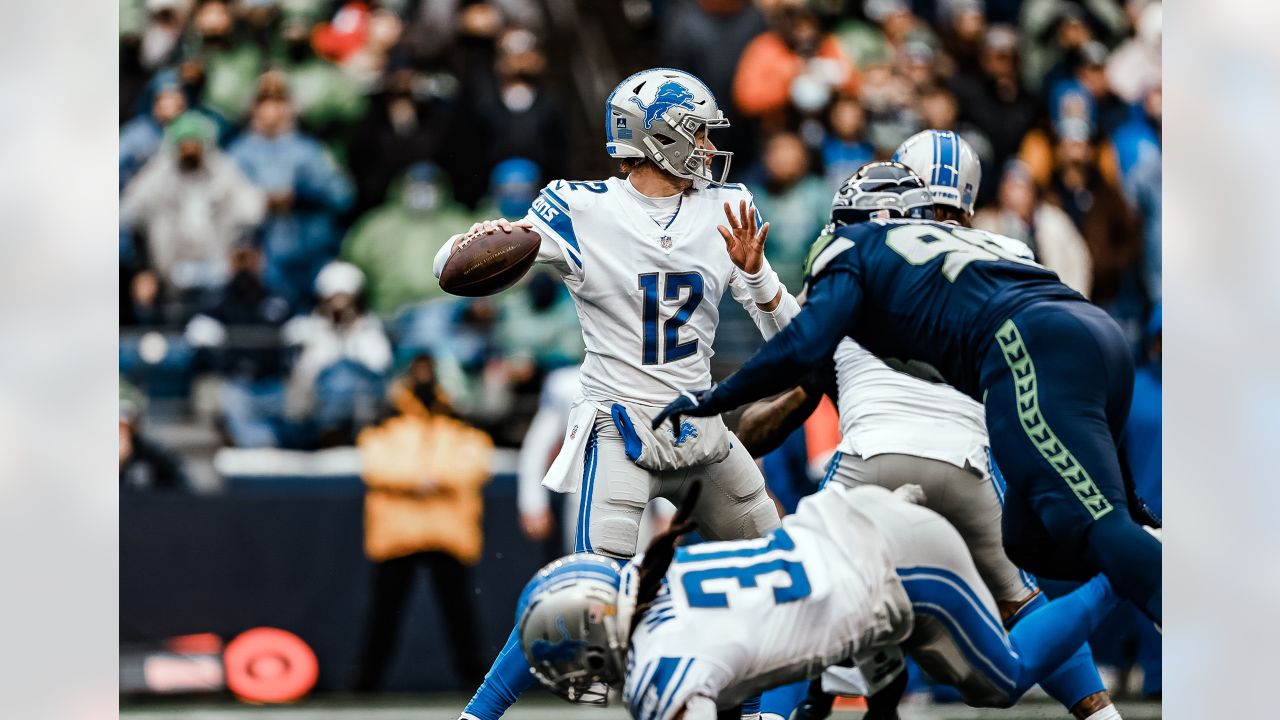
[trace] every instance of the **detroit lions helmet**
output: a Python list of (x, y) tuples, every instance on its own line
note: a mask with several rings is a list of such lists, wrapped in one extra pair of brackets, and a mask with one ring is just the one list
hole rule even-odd
[[(703, 187), (709, 183), (723, 183), (727, 179), (732, 152), (699, 148), (695, 135), (702, 129), (724, 128), (729, 126), (712, 93), (701, 80), (689, 73), (676, 69), (656, 68), (637, 73), (622, 81), (606, 100), (606, 151), (616, 159), (647, 158), (664, 170), (678, 177), (694, 180), (696, 187)], [(724, 158), (724, 163), (718, 178), (714, 176), (709, 162), (718, 157)]]
[(620, 586), (623, 570), (613, 559), (589, 553), (577, 553), (557, 560), (542, 568), (526, 586), (518, 603), (517, 624), (521, 648), (536, 678), (554, 693), (575, 703), (605, 704), (609, 685), (624, 681), (630, 614), (620, 607)]
[(981, 181), (981, 163), (976, 153), (968, 143), (955, 132), (930, 129), (922, 131), (910, 137), (899, 146), (891, 159), (908, 167), (925, 181), (935, 204), (954, 207), (972, 215), (974, 210), (975, 197)]
[(932, 219), (934, 199), (923, 180), (903, 164), (895, 162), (873, 162), (863, 166), (841, 185), (833, 198), (829, 229), (876, 219), (905, 218)]

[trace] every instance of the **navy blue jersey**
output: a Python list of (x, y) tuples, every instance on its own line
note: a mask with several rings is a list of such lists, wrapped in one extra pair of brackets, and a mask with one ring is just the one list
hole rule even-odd
[(716, 406), (731, 407), (787, 389), (798, 375), (828, 358), (845, 335), (896, 367), (936, 381), (945, 381), (981, 402), (980, 374), (983, 360), (998, 327), (1019, 310), (1039, 301), (1086, 300), (1059, 281), (1057, 275), (1029, 259), (1029, 250), (1020, 242), (984, 231), (926, 220), (881, 220), (842, 227), (817, 241), (806, 263), (807, 299), (801, 313), (737, 372), (714, 390)]
[(842, 227), (816, 244), (807, 270), (812, 284), (833, 273), (847, 273), (855, 279), (859, 297), (848, 297), (850, 316), (845, 334), (881, 358), (908, 363), (915, 373), (930, 366), (947, 382), (980, 401), (978, 369), (997, 328), (1022, 307), (1041, 300), (1084, 299), (1081, 295), (1062, 284), (1055, 273), (1033, 262), (1022, 244), (984, 231), (926, 220), (887, 220)]

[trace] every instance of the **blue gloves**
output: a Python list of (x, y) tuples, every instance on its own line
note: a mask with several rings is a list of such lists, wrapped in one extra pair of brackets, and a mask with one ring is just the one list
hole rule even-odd
[(652, 422), (652, 428), (656, 431), (665, 420), (670, 419), (677, 435), (682, 416), (705, 417), (716, 415), (722, 412), (717, 403), (712, 402), (712, 387), (704, 390), (695, 392), (685, 391), (660, 411), (654, 418)]

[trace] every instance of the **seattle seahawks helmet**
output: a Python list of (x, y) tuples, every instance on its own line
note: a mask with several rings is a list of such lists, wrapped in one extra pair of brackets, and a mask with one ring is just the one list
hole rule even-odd
[(904, 165), (896, 162), (873, 162), (863, 166), (841, 185), (833, 198), (830, 220), (832, 228), (876, 219), (905, 218), (932, 219), (934, 199), (922, 179)]
[(974, 211), (975, 197), (981, 181), (981, 162), (972, 147), (955, 132), (930, 129), (922, 131), (910, 137), (899, 146), (892, 157), (893, 161), (901, 163), (925, 180), (935, 204), (958, 208), (971, 216)]
[[(711, 92), (703, 82), (691, 74), (680, 70), (657, 68), (635, 73), (618, 85), (606, 101), (606, 150), (614, 159), (647, 158), (664, 170), (682, 178), (694, 180), (696, 187), (703, 187), (709, 183), (722, 183), (727, 179), (732, 152), (699, 148), (695, 137), (699, 130), (730, 127)], [(710, 161), (719, 156), (725, 159), (718, 177), (713, 177)]]
[(605, 704), (609, 685), (621, 683), (624, 679), (630, 612), (620, 612), (622, 569), (613, 559), (589, 553), (577, 553), (557, 560), (542, 568), (526, 586), (518, 603), (517, 624), (521, 648), (536, 678), (554, 693), (575, 703)]

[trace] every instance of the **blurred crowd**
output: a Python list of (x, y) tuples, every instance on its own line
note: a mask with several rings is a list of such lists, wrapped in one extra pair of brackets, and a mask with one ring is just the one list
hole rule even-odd
[[(444, 295), (432, 276), (431, 259), (446, 239), (480, 219), (522, 216), (542, 184), (561, 177), (591, 179), (606, 171), (597, 87), (584, 88), (583, 63), (610, 69), (609, 85), (646, 66), (671, 66), (694, 72), (710, 86), (733, 124), (715, 142), (735, 152), (733, 180), (747, 183), (772, 227), (766, 252), (789, 288), (799, 291), (803, 256), (825, 220), (834, 188), (862, 163), (888, 158), (903, 139), (925, 127), (955, 130), (975, 148), (984, 163), (975, 224), (1025, 241), (1067, 282), (1113, 314), (1141, 349), (1148, 316), (1160, 298), (1161, 184), (1161, 6), (1158, 0), (605, 0), (570, 3), (573, 18), (553, 17), (538, 0), (123, 0), (120, 43), (120, 187), (121, 371), (141, 396), (175, 398), (213, 419), (226, 446), (311, 449), (353, 444), (359, 432), (393, 413), (393, 383), (426, 357), (454, 415), (488, 432), (499, 445), (518, 446), (548, 372), (580, 362), (583, 352), (574, 306), (556, 275), (539, 271), (503, 295), (472, 301)], [(587, 43), (584, 26), (609, 35)]]

